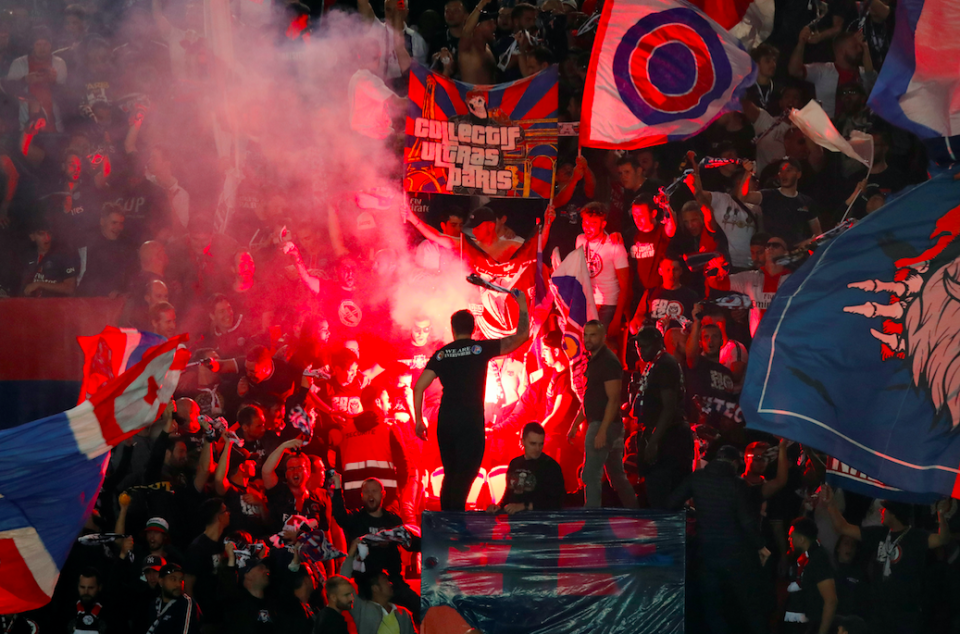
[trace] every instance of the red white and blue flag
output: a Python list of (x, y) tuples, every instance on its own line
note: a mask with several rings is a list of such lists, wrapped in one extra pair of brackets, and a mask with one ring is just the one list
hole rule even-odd
[(603, 10), (586, 83), (580, 132), (582, 146), (615, 149), (635, 149), (687, 138), (700, 132), (725, 111), (736, 107), (736, 100), (755, 80), (755, 65), (738, 40), (699, 9), (682, 0), (607, 0)]
[(587, 322), (599, 318), (594, 300), (590, 274), (582, 246), (569, 254), (555, 270), (550, 279), (550, 284), (555, 303), (560, 313), (560, 325), (563, 332), (564, 349), (570, 361), (571, 379), (575, 389), (582, 400), (584, 395), (586, 379), (584, 374), (587, 361), (583, 344), (583, 329)]
[(921, 138), (948, 137), (960, 135), (960, 74), (957, 69), (957, 60), (960, 55), (960, 40), (950, 35), (960, 31), (960, 15), (955, 0), (903, 0), (896, 5), (896, 29), (891, 47), (870, 97), (869, 104), (876, 113), (897, 126), (909, 130)]
[[(97, 498), (111, 447), (157, 419), (172, 395), (189, 356), (184, 344), (186, 335), (167, 341), (142, 352), (140, 359), (134, 353), (126, 358), (131, 367), (105, 383), (87, 400), (70, 410), (8, 429), (0, 431), (0, 614), (16, 613), (40, 607), (50, 600), (61, 569)], [(110, 337), (113, 344), (112, 355), (125, 355), (127, 341)]]

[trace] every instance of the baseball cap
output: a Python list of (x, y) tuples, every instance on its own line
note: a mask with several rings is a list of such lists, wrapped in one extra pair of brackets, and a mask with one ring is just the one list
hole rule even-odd
[(798, 171), (802, 172), (802, 166), (799, 161), (793, 158), (785, 157), (777, 161), (777, 172), (781, 169), (784, 164), (788, 164), (792, 167)]
[(182, 572), (181, 566), (175, 563), (167, 563), (159, 569), (159, 575), (161, 579), (173, 573)]
[(142, 569), (145, 570), (149, 569), (151, 570), (160, 571), (168, 562), (162, 557), (155, 555), (150, 555), (144, 558)]
[(899, 521), (905, 524), (911, 524), (913, 519), (913, 507), (908, 503), (889, 500), (882, 500), (881, 505), (883, 508), (893, 513)]
[(498, 20), (498, 13), (493, 11), (486, 10), (482, 10), (479, 17), (478, 24), (488, 20)]
[(167, 534), (169, 533), (169, 525), (167, 521), (160, 517), (149, 518), (143, 531), (155, 531)]
[(485, 222), (496, 222), (497, 218), (493, 211), (486, 207), (481, 207), (473, 212), (466, 226), (471, 229), (476, 227)]

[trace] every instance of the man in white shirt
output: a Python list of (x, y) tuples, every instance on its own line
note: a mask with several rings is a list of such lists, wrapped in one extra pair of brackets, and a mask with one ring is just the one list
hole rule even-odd
[(607, 211), (601, 203), (592, 202), (587, 204), (581, 211), (581, 220), (583, 232), (577, 239), (576, 248), (583, 247), (591, 277), (594, 297), (600, 321), (605, 324), (608, 338), (614, 339), (618, 337), (622, 328), (624, 311), (629, 304), (631, 285), (628, 259), (622, 238), (619, 233), (607, 234), (605, 230)]
[[(742, 100), (743, 113), (754, 128), (756, 135), (756, 161), (758, 174), (762, 172), (768, 165), (786, 156), (784, 138), (793, 125), (787, 116), (775, 117), (748, 100)], [(781, 112), (788, 113), (792, 108), (802, 108), (802, 91), (796, 86), (786, 86), (781, 89), (778, 104)]]
[(868, 95), (877, 79), (877, 73), (874, 69), (871, 56), (860, 32), (855, 33), (845, 32), (838, 34), (833, 42), (834, 62), (803, 64), (806, 45), (812, 33), (808, 25), (800, 33), (799, 39), (789, 61), (788, 70), (791, 76), (811, 82), (815, 86), (816, 96), (827, 115), (833, 118), (836, 114), (836, 100), (839, 86), (847, 83), (860, 82)]
[[(752, 264), (750, 250), (750, 242), (753, 235), (757, 232), (760, 218), (759, 209), (734, 199), (729, 193), (704, 190), (700, 174), (699, 164), (694, 161), (694, 194), (698, 203), (710, 208), (713, 221), (722, 229), (728, 240), (728, 246), (732, 267), (741, 270), (750, 269)], [(737, 190), (742, 190), (751, 176), (750, 172), (744, 170), (737, 185)]]

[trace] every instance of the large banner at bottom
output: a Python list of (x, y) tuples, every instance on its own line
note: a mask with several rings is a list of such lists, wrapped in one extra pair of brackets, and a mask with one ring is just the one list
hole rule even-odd
[(478, 513), (424, 513), (422, 550), (423, 564), (422, 591), (423, 630), (425, 634), (462, 634), (471, 627), (484, 634), (678, 634), (684, 632), (685, 521), (683, 513), (583, 509), (558, 512), (538, 512), (496, 516)]

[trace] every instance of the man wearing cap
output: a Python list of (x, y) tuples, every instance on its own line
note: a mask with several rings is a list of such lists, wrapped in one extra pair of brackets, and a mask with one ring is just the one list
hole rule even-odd
[(160, 596), (151, 605), (144, 622), (148, 624), (146, 629), (138, 632), (144, 634), (199, 634), (201, 613), (197, 603), (184, 590), (184, 573), (178, 564), (168, 563), (159, 570), (159, 578)]
[(234, 550), (234, 543), (227, 541), (226, 546), (226, 566), (221, 565), (218, 571), (220, 586), (225, 595), (225, 603), (228, 607), (225, 613), (222, 631), (231, 634), (261, 634), (274, 630), (276, 622), (277, 612), (275, 602), (266, 596), (266, 591), (270, 583), (270, 569), (264, 560), (251, 556), (240, 566)]
[(180, 563), (183, 559), (182, 553), (174, 546), (170, 543), (169, 530), (169, 524), (164, 518), (158, 517), (153, 517), (148, 520), (143, 530), (144, 540), (147, 551), (147, 556), (161, 557), (170, 563)]
[(950, 508), (950, 499), (941, 500), (937, 505), (939, 529), (937, 534), (913, 526), (913, 507), (908, 503), (886, 500), (882, 502), (881, 519), (882, 526), (861, 528), (846, 521), (834, 502), (833, 489), (828, 485), (824, 485), (820, 500), (826, 504), (834, 527), (838, 534), (848, 536), (862, 543), (861, 551), (867, 554), (869, 568), (868, 575), (873, 603), (870, 613), (870, 624), (876, 634), (920, 634), (923, 621), (921, 609), (924, 602), (923, 589), (929, 550), (950, 544), (952, 537), (946, 514)]
[[(161, 593), (159, 571), (170, 562), (159, 556), (149, 555), (143, 559), (140, 578), (131, 579), (134, 575), (127, 575), (127, 582), (119, 584), (122, 592), (122, 606), (129, 616), (128, 620), (132, 623), (131, 632), (145, 632), (153, 620), (144, 623)], [(124, 556), (124, 551), (122, 547), (119, 560), (122, 566), (128, 565)]]
[(496, 61), (489, 45), (494, 42), (497, 24), (497, 12), (484, 10), (491, 0), (480, 0), (477, 5), (467, 18), (464, 24), (457, 57), (458, 64), (461, 80), (467, 83), (481, 85), (488, 85), (496, 83)]
[(725, 614), (730, 606), (725, 604), (724, 597), (729, 593), (736, 603), (733, 609), (743, 615), (747, 632), (754, 634), (767, 633), (766, 618), (761, 606), (764, 594), (762, 584), (761, 567), (771, 553), (764, 546), (757, 520), (749, 511), (747, 485), (737, 476), (740, 460), (739, 452), (733, 446), (725, 445), (718, 450), (716, 457), (703, 468), (691, 473), (669, 497), (666, 507), (679, 510), (687, 500), (692, 499), (697, 512), (697, 538), (699, 542), (699, 569), (695, 574), (701, 589), (705, 621), (711, 633), (724, 634), (731, 631), (725, 620)]

